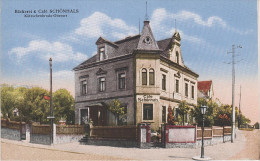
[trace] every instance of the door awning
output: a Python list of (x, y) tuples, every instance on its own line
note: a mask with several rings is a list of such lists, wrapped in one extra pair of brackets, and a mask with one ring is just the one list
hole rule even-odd
[(99, 102), (97, 103), (93, 103), (87, 106), (90, 107), (105, 107), (107, 105), (103, 102)]

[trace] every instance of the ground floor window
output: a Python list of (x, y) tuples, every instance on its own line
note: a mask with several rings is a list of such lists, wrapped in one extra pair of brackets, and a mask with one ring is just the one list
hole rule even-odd
[(81, 117), (80, 124), (87, 124), (89, 120), (88, 112), (88, 108), (86, 109), (80, 109), (80, 115)]
[(166, 106), (162, 106), (162, 123), (166, 123)]
[(143, 120), (153, 120), (153, 104), (143, 104)]

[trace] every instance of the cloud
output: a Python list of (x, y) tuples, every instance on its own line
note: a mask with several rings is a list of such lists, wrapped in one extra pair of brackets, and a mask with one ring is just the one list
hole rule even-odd
[(33, 40), (29, 42), (27, 47), (18, 47), (14, 48), (9, 51), (9, 54), (15, 54), (18, 58), (19, 60), (23, 58), (24, 56), (29, 55), (36, 55), (40, 57), (41, 59), (48, 60), (51, 56), (55, 61), (59, 62), (63, 62), (71, 60), (78, 61), (86, 60), (87, 56), (79, 52), (77, 52), (73, 51), (73, 48), (69, 45), (68, 44), (59, 42), (60, 41), (51, 42), (44, 40)]
[(200, 26), (211, 27), (215, 26), (219, 26), (227, 31), (229, 31), (240, 34), (241, 35), (246, 35), (253, 32), (253, 30), (251, 29), (247, 30), (243, 30), (237, 29), (233, 27), (228, 25), (221, 17), (217, 16), (211, 16), (204, 20), (202, 18), (199, 14), (192, 12), (184, 10), (181, 11), (177, 13), (171, 13), (167, 11), (163, 8), (159, 8), (155, 10), (154, 9), (151, 20), (151, 25), (153, 28), (153, 30), (163, 31), (164, 30), (168, 27), (164, 24), (167, 22), (174, 22), (174, 19), (177, 19), (179, 21), (192, 21), (196, 24)]
[(76, 28), (74, 31), (74, 36), (78, 37), (77, 36), (89, 38), (97, 38), (102, 35), (102, 36), (107, 37), (111, 36), (115, 38), (123, 38), (126, 36), (134, 34), (132, 33), (137, 33), (137, 31), (138, 31), (136, 27), (127, 25), (123, 20), (117, 18), (113, 19), (105, 14), (100, 12), (95, 12), (87, 18), (83, 18), (80, 22), (80, 27)]

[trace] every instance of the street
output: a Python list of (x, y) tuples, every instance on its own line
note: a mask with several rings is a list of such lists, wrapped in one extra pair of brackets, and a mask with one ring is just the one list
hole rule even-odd
[[(58, 160), (125, 160), (129, 159), (132, 160), (192, 160), (192, 157), (200, 155), (200, 148), (195, 149), (181, 148), (168, 149), (160, 148), (147, 149), (131, 148), (124, 148), (104, 146), (81, 145), (77, 142), (65, 144), (54, 145), (50, 146), (33, 144), (27, 143), (25, 142), (13, 141), (2, 139), (1, 144), (2, 160)], [(259, 130), (249, 131), (243, 131), (239, 130), (237, 133), (237, 137), (234, 143), (227, 142), (212, 146), (205, 147), (205, 155), (215, 160), (259, 160), (259, 136), (260, 132)]]

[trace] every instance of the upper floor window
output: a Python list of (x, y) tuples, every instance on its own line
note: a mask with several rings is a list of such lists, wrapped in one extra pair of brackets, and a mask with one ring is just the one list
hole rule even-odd
[(188, 83), (185, 83), (185, 96), (188, 97)]
[(166, 106), (162, 106), (162, 123), (166, 123)]
[(100, 78), (99, 79), (99, 91), (101, 92), (105, 91), (105, 79), (106, 78), (102, 77)]
[(105, 48), (103, 47), (102, 46), (99, 50), (99, 54), (100, 58), (99, 56), (100, 60), (101, 61), (106, 59), (105, 51)]
[(194, 99), (194, 86), (192, 84), (191, 89), (191, 98)]
[(126, 74), (124, 73), (120, 73), (118, 76), (118, 82), (119, 84), (118, 85), (119, 89), (125, 89), (125, 85), (126, 79), (125, 80)]
[(154, 69), (150, 69), (149, 72), (149, 85), (154, 85), (155, 83), (154, 73)]
[(177, 78), (175, 81), (175, 92), (178, 93), (179, 93), (179, 80)]
[(176, 52), (176, 63), (179, 64), (179, 54), (180, 53)]
[(88, 81), (85, 80), (81, 81), (81, 93), (82, 95), (86, 95), (87, 93), (87, 82)]
[(147, 70), (146, 69), (142, 69), (142, 85), (147, 85)]
[(162, 90), (166, 90), (166, 75), (162, 74)]

